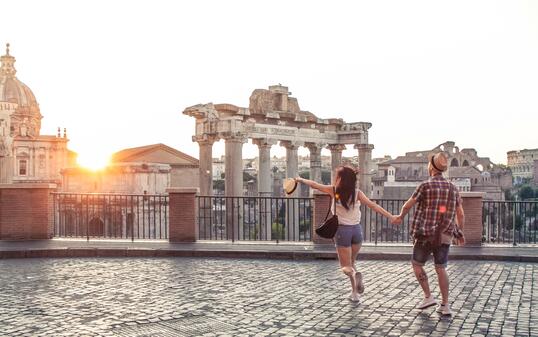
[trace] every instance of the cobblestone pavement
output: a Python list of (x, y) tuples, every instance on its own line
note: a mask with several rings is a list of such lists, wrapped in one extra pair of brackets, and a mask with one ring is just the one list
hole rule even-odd
[[(408, 262), (390, 261), (359, 261), (358, 266), (364, 275), (366, 290), (359, 305), (347, 301), (349, 282), (339, 271), (335, 260), (302, 261), (181, 258), (157, 259), (102, 258), (98, 259), (24, 259), (0, 260), (0, 336), (384, 336), (538, 336), (538, 264), (466, 261), (450, 262), (449, 269), (453, 318), (440, 317), (433, 307), (422, 311), (415, 308), (422, 295)], [(430, 263), (427, 268), (434, 294), (439, 297), (435, 273)]]

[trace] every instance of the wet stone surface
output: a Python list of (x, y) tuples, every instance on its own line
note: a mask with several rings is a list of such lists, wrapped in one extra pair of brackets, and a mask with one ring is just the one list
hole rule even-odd
[[(24, 259), (0, 260), (0, 336), (538, 336), (538, 264), (497, 262), (459, 261), (450, 262), (449, 269), (453, 317), (441, 317), (433, 307), (420, 311), (416, 307), (422, 295), (408, 262), (392, 261), (358, 261), (357, 267), (363, 273), (366, 289), (359, 305), (348, 301), (349, 283), (334, 260), (307, 261), (187, 258), (154, 259), (103, 258), (99, 259)], [(430, 263), (426, 268), (434, 294), (439, 298), (435, 271)]]

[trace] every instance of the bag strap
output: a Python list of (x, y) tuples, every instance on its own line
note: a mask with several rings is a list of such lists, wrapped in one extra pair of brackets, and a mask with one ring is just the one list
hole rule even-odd
[[(336, 190), (334, 186), (333, 187), (333, 201), (334, 213), (336, 216)], [(331, 210), (331, 206), (329, 206), (324, 222), (327, 220)]]

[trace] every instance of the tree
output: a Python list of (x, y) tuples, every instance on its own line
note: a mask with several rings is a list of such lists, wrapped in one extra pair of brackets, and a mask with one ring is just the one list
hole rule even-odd
[(256, 178), (250, 174), (246, 172), (243, 172), (243, 182), (247, 182), (252, 180), (256, 181)]
[(533, 188), (531, 186), (527, 185), (523, 185), (519, 190), (518, 195), (521, 201), (522, 200), (526, 200), (533, 199), (535, 194), (535, 192)]
[(224, 192), (225, 188), (225, 181), (223, 180), (214, 180), (213, 183), (213, 188), (218, 191)]

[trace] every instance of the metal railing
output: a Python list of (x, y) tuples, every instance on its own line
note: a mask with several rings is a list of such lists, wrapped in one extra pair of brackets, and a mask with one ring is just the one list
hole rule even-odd
[[(412, 243), (412, 239), (410, 236), (410, 228), (412, 219), (414, 214), (415, 208), (412, 208), (408, 214), (404, 217), (402, 225), (392, 225), (389, 219), (377, 213), (364, 205), (361, 205), (361, 222), (363, 229), (363, 237), (365, 242), (378, 244), (379, 243)], [(395, 200), (385, 199), (371, 199), (392, 214), (397, 215), (399, 214), (402, 207), (406, 200), (400, 199)]]
[(133, 241), (137, 239), (168, 239), (168, 226), (169, 200), (167, 195), (149, 195), (90, 193), (53, 193), (54, 217), (53, 221), (54, 227), (54, 236), (62, 238), (84, 238), (88, 240), (92, 238), (109, 239), (129, 239)]
[(538, 222), (537, 218), (538, 212), (538, 201), (483, 201), (483, 210), (482, 214), (483, 232), (482, 240), (484, 243), (507, 244), (517, 245), (518, 244), (538, 244)]
[(313, 198), (265, 197), (237, 197), (215, 196), (197, 196), (197, 202), (198, 240), (250, 240), (269, 241), (273, 240), (280, 241), (312, 241), (312, 206)]

